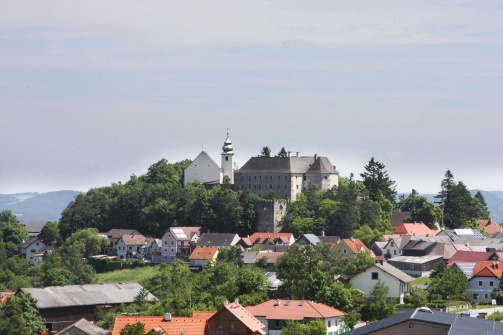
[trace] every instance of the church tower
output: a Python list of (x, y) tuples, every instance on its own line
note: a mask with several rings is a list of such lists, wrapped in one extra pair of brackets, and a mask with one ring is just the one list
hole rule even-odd
[(233, 150), (232, 143), (229, 137), (229, 133), (227, 131), (227, 137), (222, 148), (223, 152), (221, 154), (221, 168), (223, 172), (223, 177), (228, 176), (230, 180), (230, 184), (234, 184), (233, 161), (233, 154), (234, 156)]

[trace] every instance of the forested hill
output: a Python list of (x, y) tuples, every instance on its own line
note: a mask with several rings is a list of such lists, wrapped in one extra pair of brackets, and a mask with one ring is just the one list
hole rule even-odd
[[(488, 191), (478, 190), (470, 190), (470, 194), (473, 196), (479, 191), (480, 191), (485, 201), (490, 212), (490, 217), (499, 223), (503, 223), (503, 191)], [(430, 202), (435, 202), (439, 200), (435, 198), (436, 194), (421, 194), (421, 196), (425, 196)]]
[(59, 221), (62, 212), (75, 197), (75, 196), (81, 192), (75, 191), (55, 191), (57, 192), (39, 193), (25, 193), (0, 195), (0, 212), (4, 210), (11, 210), (21, 222), (38, 221)]

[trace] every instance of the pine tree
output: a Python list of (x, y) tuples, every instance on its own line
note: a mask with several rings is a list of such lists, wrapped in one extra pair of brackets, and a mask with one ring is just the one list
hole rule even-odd
[(359, 175), (363, 178), (363, 183), (368, 191), (370, 199), (374, 201), (379, 201), (379, 193), (382, 193), (393, 205), (396, 201), (396, 190), (395, 181), (389, 177), (384, 164), (375, 160), (373, 156), (368, 164), (369, 165), (364, 166), (365, 171)]

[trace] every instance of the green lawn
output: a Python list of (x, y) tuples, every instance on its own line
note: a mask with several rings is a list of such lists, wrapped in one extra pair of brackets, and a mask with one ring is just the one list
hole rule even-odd
[(159, 266), (149, 266), (145, 267), (140, 267), (133, 269), (129, 269), (119, 270), (111, 272), (101, 273), (96, 275), (96, 283), (106, 283), (129, 282), (134, 282), (143, 283), (147, 279), (153, 277), (157, 273)]

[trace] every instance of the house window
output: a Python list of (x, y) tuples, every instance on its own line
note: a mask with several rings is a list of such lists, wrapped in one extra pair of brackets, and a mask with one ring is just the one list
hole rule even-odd
[(483, 282), (479, 280), (478, 282), (478, 286), (481, 287), (483, 286)]
[(394, 250), (394, 255), (396, 255), (396, 250)]
[(343, 253), (346, 254), (347, 252), (347, 250), (345, 249), (343, 249)]
[(231, 321), (230, 324), (230, 328), (233, 329), (235, 328), (235, 324), (234, 321)]
[(378, 280), (378, 272), (372, 272), (371, 275), (371, 279), (374, 280)]
[(486, 294), (488, 293), (484, 294), (484, 299), (488, 299), (488, 294)]
[(493, 281), (490, 281), (489, 284), (490, 287), (493, 287), (494, 284)]
[(331, 327), (331, 322), (329, 319), (327, 322), (327, 327)]
[(303, 180), (305, 181), (306, 180), (306, 176), (303, 176)]
[(218, 329), (222, 329), (223, 327), (223, 321), (222, 320), (218, 320), (217, 323), (217, 325)]
[(410, 269), (414, 269), (414, 264), (410, 263), (412, 264), (409, 265)]
[(478, 293), (474, 293), (473, 295), (473, 299), (479, 299), (479, 294)]
[(31, 253), (35, 253), (37, 251), (35, 249), (31, 249), (30, 251)]

